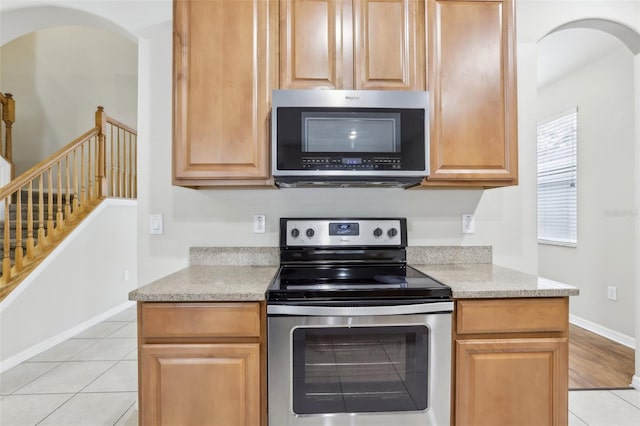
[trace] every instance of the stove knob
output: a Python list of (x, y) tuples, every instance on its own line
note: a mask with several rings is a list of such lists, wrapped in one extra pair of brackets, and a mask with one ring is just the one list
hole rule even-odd
[(396, 228), (390, 228), (387, 233), (389, 237), (393, 238), (394, 237), (398, 234), (398, 232)]
[(310, 228), (306, 230), (306, 235), (308, 238), (312, 238), (313, 237), (315, 233), (313, 229)]
[(299, 229), (295, 228), (294, 227), (291, 231), (291, 235), (293, 238), (297, 238), (300, 234), (300, 233)]
[(373, 235), (376, 237), (380, 237), (382, 234), (383, 233), (382, 229), (378, 228), (376, 228), (375, 230), (374, 228)]

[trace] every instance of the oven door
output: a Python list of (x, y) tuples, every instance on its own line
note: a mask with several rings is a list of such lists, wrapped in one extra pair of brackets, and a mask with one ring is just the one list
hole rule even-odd
[[(269, 424), (281, 426), (308, 425), (388, 426), (394, 424), (410, 426), (448, 425), (450, 421), (451, 331), (451, 302), (417, 305), (345, 308), (286, 306), (281, 305), (269, 306), (268, 331)], [(436, 312), (407, 313), (428, 309)], [(309, 315), (300, 314), (310, 307)]]

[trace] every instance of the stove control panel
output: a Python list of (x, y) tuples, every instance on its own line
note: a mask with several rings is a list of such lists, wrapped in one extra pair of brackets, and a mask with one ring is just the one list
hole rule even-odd
[(406, 219), (373, 219), (281, 219), (281, 243), (283, 239), (286, 246), (371, 246), (406, 246)]

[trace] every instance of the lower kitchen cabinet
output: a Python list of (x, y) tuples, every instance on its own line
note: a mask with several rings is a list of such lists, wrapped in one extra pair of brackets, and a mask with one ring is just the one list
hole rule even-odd
[(141, 387), (142, 393), (141, 402), (146, 414), (144, 424), (159, 425), (204, 425), (209, 424), (232, 425), (259, 425), (260, 412), (259, 393), (260, 371), (260, 355), (259, 344), (151, 344), (142, 346), (140, 353), (142, 368), (145, 373)]
[(190, 426), (213, 425), (236, 426), (254, 426), (266, 425), (266, 362), (265, 321), (264, 302), (222, 303), (158, 303), (140, 302), (138, 309), (138, 341), (140, 425), (167, 426), (179, 425)]
[(454, 373), (454, 424), (467, 426), (484, 425), (555, 426), (568, 425), (568, 298), (539, 298), (534, 299), (519, 299), (457, 300), (456, 305), (454, 339), (455, 366)]

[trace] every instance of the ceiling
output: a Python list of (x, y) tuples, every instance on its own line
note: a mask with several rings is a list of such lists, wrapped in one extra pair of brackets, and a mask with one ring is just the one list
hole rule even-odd
[(602, 56), (624, 45), (619, 39), (603, 31), (591, 29), (574, 28), (555, 32), (544, 37), (538, 44), (538, 87), (542, 87)]

